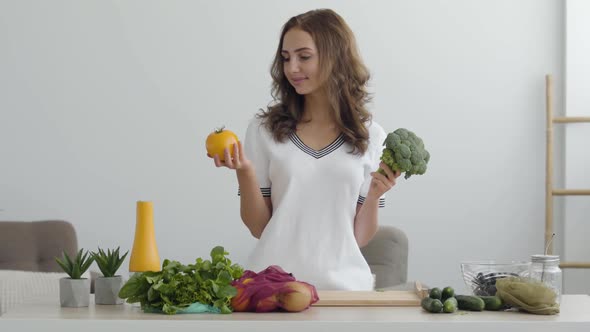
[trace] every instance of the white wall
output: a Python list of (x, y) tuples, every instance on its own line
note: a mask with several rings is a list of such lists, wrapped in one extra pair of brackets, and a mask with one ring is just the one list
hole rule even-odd
[(62, 218), (75, 223), (81, 247), (132, 247), (136, 200), (154, 200), (157, 238), (161, 256), (188, 262), (206, 255), (214, 245), (225, 245), (236, 263), (244, 260), (255, 242), (240, 221), (235, 175), (216, 168), (205, 155), (204, 139), (213, 128), (223, 124), (243, 136), (248, 119), (270, 101), (268, 71), (281, 25), (292, 15), (315, 8), (331, 7), (341, 14), (355, 31), (364, 59), (373, 73), (374, 119), (389, 130), (406, 126), (422, 136), (433, 157), (427, 175), (400, 182), (388, 196), (388, 206), (381, 211), (381, 223), (399, 226), (410, 238), (409, 277), (433, 285), (463, 287), (458, 262), (473, 259), (526, 260), (543, 249), (545, 120), (544, 109), (544, 74), (553, 73), (557, 81), (557, 104), (562, 102), (564, 4), (559, 0), (487, 1), (237, 1), (4, 1), (0, 1), (0, 152), (0, 197), (1, 219), (24, 220)]
[[(590, 116), (590, 96), (588, 87), (590, 86), (590, 41), (588, 37), (590, 33), (590, 2), (583, 0), (568, 0), (566, 7), (566, 29), (567, 33), (566, 52), (566, 112), (568, 116)], [(590, 196), (570, 196), (565, 199), (565, 216), (564, 220), (566, 241), (564, 255), (565, 260), (590, 262), (590, 250), (587, 237), (590, 232)], [(590, 156), (588, 148), (590, 140), (590, 124), (586, 123), (568, 124), (566, 128), (561, 129), (565, 134), (566, 168), (566, 187), (572, 189), (590, 189), (590, 179), (588, 172), (590, 165)], [(572, 293), (590, 293), (590, 287), (588, 283), (590, 272), (587, 268), (577, 270), (568, 270), (564, 272), (565, 290)]]

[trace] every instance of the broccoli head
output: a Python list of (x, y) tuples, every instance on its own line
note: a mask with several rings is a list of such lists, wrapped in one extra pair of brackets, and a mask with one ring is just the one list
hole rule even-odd
[[(407, 179), (412, 175), (416, 174), (420, 175), (425, 173), (427, 169), (427, 164), (430, 158), (430, 154), (424, 147), (422, 139), (417, 136), (412, 132), (404, 128), (400, 128), (388, 134), (383, 144), (385, 147), (381, 156), (381, 160), (393, 170), (398, 171), (405, 174), (404, 178)], [(385, 175), (385, 173), (380, 167), (378, 172)]]

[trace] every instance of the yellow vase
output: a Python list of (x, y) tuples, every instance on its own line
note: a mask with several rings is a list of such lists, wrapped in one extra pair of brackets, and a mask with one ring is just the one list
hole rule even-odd
[(153, 206), (152, 202), (144, 201), (138, 201), (137, 203), (135, 236), (129, 264), (129, 272), (160, 271), (161, 267), (160, 260), (156, 243), (153, 216)]

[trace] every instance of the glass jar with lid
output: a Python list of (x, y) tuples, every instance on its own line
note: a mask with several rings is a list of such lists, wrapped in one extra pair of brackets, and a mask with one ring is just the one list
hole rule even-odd
[(530, 278), (540, 281), (556, 292), (556, 301), (559, 305), (561, 301), (562, 287), (562, 271), (559, 266), (560, 258), (556, 255), (531, 255), (531, 262), (529, 274)]

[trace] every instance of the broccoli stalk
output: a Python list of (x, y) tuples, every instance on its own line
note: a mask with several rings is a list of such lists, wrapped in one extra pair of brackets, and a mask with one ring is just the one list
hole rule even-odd
[[(421, 175), (425, 173), (427, 169), (427, 164), (430, 158), (430, 154), (424, 147), (422, 139), (417, 136), (412, 132), (404, 128), (400, 128), (388, 134), (383, 144), (385, 147), (380, 159), (394, 171), (399, 171), (405, 174), (404, 178), (407, 179), (412, 175), (416, 174)], [(379, 167), (378, 172), (386, 176), (385, 171)]]

